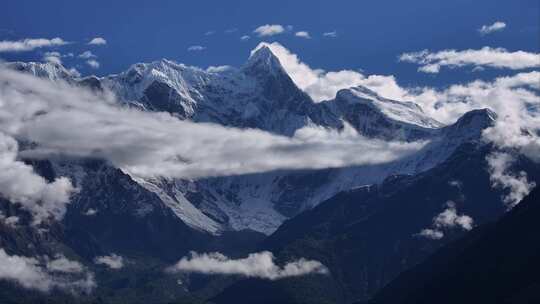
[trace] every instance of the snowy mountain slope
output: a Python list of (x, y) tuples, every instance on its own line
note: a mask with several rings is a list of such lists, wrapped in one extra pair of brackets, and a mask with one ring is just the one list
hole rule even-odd
[(45, 63), (33, 62), (10, 62), (5, 64), (7, 68), (23, 72), (28, 73), (37, 77), (44, 78), (48, 79), (52, 81), (58, 81), (62, 80), (64, 81), (73, 82), (78, 75), (72, 71), (70, 71), (63, 67), (62, 65), (49, 62)]
[(335, 115), (350, 123), (357, 130), (361, 133), (370, 137), (377, 137), (389, 139), (414, 140), (428, 138), (434, 133), (434, 129), (441, 128), (443, 124), (425, 115), (420, 107), (416, 104), (412, 102), (406, 102), (391, 100), (380, 96), (376, 93), (363, 86), (358, 86), (352, 88), (340, 90), (337, 94), (335, 99), (328, 102), (330, 108), (334, 111)]
[(32, 63), (12, 63), (14, 68), (56, 81), (61, 79), (94, 89), (113, 91), (123, 104), (149, 111), (166, 111), (179, 118), (200, 122), (210, 122), (242, 128), (255, 128), (291, 137), (301, 127), (314, 126), (341, 131), (346, 123), (367, 137), (389, 140), (429, 140), (430, 144), (417, 154), (388, 164), (315, 171), (285, 171), (194, 180), (145, 180), (133, 177), (144, 188), (156, 194), (167, 207), (183, 222), (193, 228), (215, 234), (228, 230), (251, 229), (270, 234), (286, 219), (314, 206), (341, 191), (382, 181), (388, 176), (400, 174), (415, 174), (429, 169), (443, 161), (461, 144), (471, 141), (480, 142), (481, 131), (490, 125), (495, 117), (490, 111), (480, 110), (469, 113), (453, 125), (445, 126), (428, 116), (414, 103), (387, 99), (364, 87), (355, 87), (338, 91), (335, 99), (316, 103), (305, 93), (298, 88), (269, 48), (263, 47), (252, 54), (246, 63), (239, 69), (233, 68), (205, 70), (165, 60), (134, 64), (125, 72), (100, 78), (93, 76), (77, 79), (60, 65)]
[[(214, 189), (219, 198), (218, 202), (229, 215), (231, 226), (237, 228), (249, 228), (270, 234), (278, 226), (257, 226), (258, 222), (250, 221), (235, 222), (235, 218), (241, 217), (242, 209), (238, 207), (251, 206), (251, 202), (264, 200), (284, 217), (291, 217), (306, 209), (310, 208), (342, 191), (366, 185), (377, 183), (392, 175), (413, 175), (430, 169), (443, 161), (454, 152), (456, 148), (465, 143), (470, 142), (481, 144), (480, 131), (490, 126), (494, 121), (489, 110), (479, 110), (467, 114), (455, 124), (444, 128), (438, 129), (430, 144), (418, 153), (409, 157), (390, 163), (378, 165), (311, 171), (277, 172), (253, 175), (209, 179), (197, 181), (202, 187)], [(266, 223), (272, 223), (275, 219), (273, 212), (268, 212)], [(472, 135), (467, 132), (461, 136), (455, 136), (464, 130), (475, 130), (476, 136)]]

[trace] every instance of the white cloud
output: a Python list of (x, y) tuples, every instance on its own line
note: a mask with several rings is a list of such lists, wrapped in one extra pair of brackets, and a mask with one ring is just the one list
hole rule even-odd
[(195, 45), (188, 47), (187, 51), (202, 51), (206, 49), (206, 47), (198, 45)]
[(513, 77), (508, 77), (502, 78), (497, 81), (499, 86), (508, 89), (501, 89), (497, 93), (490, 96), (497, 104), (497, 112), (501, 114), (494, 127), (485, 130), (483, 135), (486, 140), (493, 143), (502, 150), (513, 150), (526, 156), (530, 159), (536, 162), (540, 162), (540, 118), (539, 114), (540, 108), (540, 97), (537, 92), (540, 88), (540, 72), (532, 72), (519, 74)]
[(215, 31), (208, 31), (203, 35), (208, 36), (215, 34)]
[(475, 68), (482, 67), (501, 68), (517, 70), (521, 69), (536, 68), (540, 67), (540, 54), (522, 51), (510, 52), (503, 48), (496, 48), (484, 47), (481, 49), (469, 49), (460, 51), (454, 50), (444, 50), (435, 53), (425, 50), (419, 52), (405, 53), (399, 56), (399, 60), (405, 62), (420, 64), (419, 71), (427, 73), (438, 73), (442, 67), (457, 67), (472, 66)]
[(31, 51), (37, 48), (61, 46), (69, 43), (60, 38), (48, 39), (40, 38), (38, 39), (26, 39), (18, 41), (0, 41), (0, 52), (14, 52)]
[[(429, 88), (418, 88), (418, 94), (411, 93), (408, 99), (413, 100), (420, 104), (428, 115), (440, 121), (447, 123), (452, 123), (464, 113), (474, 109), (488, 108), (499, 114), (493, 126), (483, 131), (483, 139), (487, 142), (493, 143), (496, 148), (514, 153), (519, 153), (536, 162), (540, 162), (540, 139), (538, 135), (540, 131), (540, 118), (538, 112), (540, 108), (540, 97), (537, 92), (540, 88), (540, 72), (535, 71), (524, 73), (519, 73), (512, 76), (499, 77), (490, 82), (477, 80), (463, 85), (454, 85), (440, 91)], [(490, 168), (491, 178), (494, 186), (509, 189), (509, 194), (504, 196), (503, 200), (511, 207), (517, 203), (532, 189), (533, 183), (528, 182), (526, 174), (522, 172), (513, 173), (510, 165), (514, 159), (507, 153), (495, 153), (487, 158)]]
[(13, 228), (17, 228), (17, 225), (20, 219), (16, 216), (9, 216), (9, 217), (0, 212), (0, 223), (1, 223), (6, 226)]
[(434, 217), (432, 227), (424, 229), (416, 235), (423, 237), (434, 239), (441, 239), (444, 235), (444, 230), (447, 230), (455, 228), (460, 228), (467, 231), (472, 230), (474, 222), (470, 216), (464, 215), (458, 215), (455, 203), (450, 201), (446, 203), (446, 209), (439, 214)]
[(60, 53), (56, 52), (46, 52), (43, 57), (43, 60), (51, 63), (60, 65), (62, 64), (61, 57)]
[(249, 254), (247, 258), (239, 259), (231, 259), (219, 253), (205, 253), (199, 254), (193, 251), (190, 256), (182, 258), (178, 263), (167, 269), (171, 272), (192, 272), (206, 274), (237, 275), (247, 277), (274, 280), (282, 279), (289, 277), (302, 276), (310, 274), (329, 274), (328, 269), (318, 261), (311, 260), (307, 260), (303, 258), (288, 263), (281, 267), (275, 264), (273, 253), (266, 251)]
[[(527, 105), (539, 105), (539, 97), (535, 92), (535, 88), (539, 88), (540, 72), (519, 73), (513, 76), (497, 78), (490, 82), (478, 80), (466, 84), (452, 85), (443, 90), (439, 90), (427, 87), (411, 89), (400, 99), (412, 100), (418, 103), (428, 115), (439, 121), (449, 124), (455, 122), (460, 116), (469, 111), (476, 109), (488, 108), (501, 115), (497, 121), (497, 125), (510, 120), (516, 124), (530, 125), (534, 124), (527, 109)], [(515, 127), (508, 129), (497, 127), (490, 141), (495, 141), (495, 134), (501, 135), (517, 129)], [(511, 133), (497, 141), (511, 140), (513, 136), (517, 135), (517, 131)]]
[(228, 71), (234, 69), (232, 66), (227, 65), (224, 65), (220, 66), (209, 66), (206, 70), (207, 72), (212, 73), (218, 73)]
[(90, 208), (83, 213), (83, 214), (89, 216), (93, 216), (97, 214), (99, 212), (95, 209)]
[(44, 61), (53, 63), (61, 65), (62, 63), (61, 57), (62, 58), (69, 58), (74, 57), (74, 54), (73, 53), (61, 54), (60, 52), (56, 51), (53, 51), (49, 52), (45, 52), (43, 58)]
[(94, 69), (98, 69), (100, 67), (100, 63), (96, 60), (94, 59), (90, 59), (86, 61), (87, 65)]
[(421, 232), (417, 234), (419, 236), (435, 240), (441, 239), (444, 237), (444, 233), (438, 230), (427, 228), (422, 230), (421, 231)]
[(80, 77), (81, 75), (79, 71), (75, 68), (70, 68), (68, 71), (70, 74), (71, 75), (74, 77)]
[(260, 26), (253, 31), (255, 33), (260, 37), (263, 37), (277, 35), (282, 33), (285, 32), (285, 28), (281, 25), (276, 24), (270, 25), (271, 24), (268, 24)]
[(251, 39), (249, 38), (252, 38), (248, 35), (244, 35), (239, 38), (244, 41)]
[[(25, 164), (17, 159), (18, 149), (18, 144), (12, 137), (0, 132), (0, 194), (11, 201), (20, 205), (32, 214), (34, 224), (38, 224), (47, 219), (59, 220), (64, 216), (70, 196), (75, 190), (70, 181), (66, 177), (61, 177), (50, 183), (40, 176), (35, 173), (32, 167)], [(0, 120), (7, 114), (0, 109)], [(0, 97), (0, 105), (4, 102), (4, 98)]]
[(266, 46), (277, 56), (281, 64), (297, 86), (311, 96), (314, 101), (317, 102), (334, 98), (337, 92), (341, 89), (349, 88), (354, 86), (363, 85), (369, 88), (387, 98), (399, 99), (408, 93), (398, 86), (393, 76), (371, 75), (367, 77), (356, 71), (348, 70), (344, 70), (333, 72), (328, 72), (321, 69), (313, 69), (308, 65), (300, 60), (297, 55), (292, 53), (287, 49), (277, 42), (271, 43), (262, 42), (252, 52), (252, 54), (261, 47)]
[(97, 264), (105, 265), (111, 269), (117, 270), (123, 268), (124, 266), (124, 261), (123, 257), (118, 255), (114, 253), (111, 254), (107, 256), (100, 256), (95, 258), (94, 261)]
[(46, 266), (47, 270), (51, 272), (74, 273), (80, 273), (84, 272), (84, 268), (82, 264), (76, 261), (69, 260), (64, 255), (58, 255), (53, 259), (46, 258)]
[(311, 37), (309, 33), (310, 32), (304, 31), (299, 31), (295, 33), (295, 36), (308, 39), (311, 39)]
[(497, 21), (490, 25), (483, 25), (478, 31), (483, 35), (489, 34), (494, 32), (501, 31), (506, 28), (506, 24), (505, 22)]
[(329, 32), (324, 32), (323, 35), (324, 37), (335, 38), (337, 37), (337, 33), (336, 31), (333, 31)]
[(514, 206), (535, 187), (534, 183), (528, 181), (526, 172), (512, 172), (511, 165), (515, 159), (510, 155), (519, 153), (536, 162), (540, 162), (540, 118), (538, 114), (540, 107), (540, 97), (538, 93), (540, 86), (540, 72), (535, 71), (526, 73), (519, 73), (513, 76), (496, 78), (493, 82), (475, 81), (465, 85), (454, 85), (442, 91), (438, 91), (424, 88), (421, 94), (411, 98), (422, 105), (426, 113), (440, 121), (447, 122), (453, 122), (462, 114), (473, 109), (488, 108), (499, 114), (493, 126), (483, 131), (483, 140), (494, 144), (496, 148), (509, 152), (494, 153), (487, 158), (493, 186), (508, 189), (508, 194), (503, 195), (503, 200), (510, 208)]
[(0, 280), (5, 280), (14, 282), (27, 289), (34, 289), (43, 292), (48, 292), (54, 289), (58, 289), (74, 293), (90, 293), (96, 286), (93, 274), (87, 271), (80, 263), (66, 259), (64, 256), (59, 256), (52, 260), (46, 257), (40, 259), (7, 254), (5, 250), (0, 248)]
[(46, 53), (43, 55), (48, 56), (62, 57), (62, 54), (56, 51), (52, 51), (50, 52), (44, 52)]
[(435, 217), (433, 221), (435, 228), (450, 228), (459, 227), (463, 229), (468, 231), (473, 228), (473, 219), (466, 215), (458, 215), (457, 212), (456, 206), (454, 202), (449, 201), (447, 204), (447, 208), (442, 212)]
[(88, 42), (88, 45), (106, 45), (107, 43), (107, 42), (104, 38), (100, 37), (96, 37), (92, 39)]
[(463, 183), (461, 181), (457, 180), (453, 180), (449, 182), (449, 186), (450, 185), (459, 189), (460, 190), (462, 189), (463, 185)]
[(97, 56), (92, 53), (92, 52), (88, 50), (78, 55), (79, 58), (88, 59), (93, 58), (97, 58)]
[[(103, 158), (127, 172), (139, 176), (160, 176), (194, 178), (209, 176), (230, 175), (263, 172), (282, 169), (312, 169), (386, 163), (414, 153), (423, 147), (425, 143), (389, 142), (361, 137), (351, 126), (340, 132), (308, 127), (298, 130), (292, 138), (276, 135), (259, 130), (227, 128), (219, 125), (198, 123), (178, 120), (167, 113), (146, 112), (117, 106), (118, 102), (108, 95), (97, 95), (84, 89), (51, 82), (17, 72), (0, 69), (0, 129), (15, 137), (36, 143), (35, 147), (19, 152), (21, 156), (32, 158), (47, 157), (53, 155), (65, 155), (75, 157), (92, 157)], [(11, 156), (13, 160), (17, 153), (12, 149)]]
[(490, 177), (494, 187), (500, 187), (509, 190), (509, 193), (502, 198), (509, 208), (516, 206), (523, 198), (529, 194), (536, 185), (534, 182), (529, 182), (527, 179), (527, 174), (522, 171), (515, 175), (509, 172), (510, 167), (515, 160), (513, 156), (507, 153), (497, 152), (489, 155), (487, 159), (491, 175)]

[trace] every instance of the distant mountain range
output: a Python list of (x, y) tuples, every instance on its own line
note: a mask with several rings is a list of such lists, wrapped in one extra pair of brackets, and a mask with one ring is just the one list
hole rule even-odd
[[(464, 283), (440, 275), (441, 259), (451, 256), (457, 272), (476, 253), (496, 245), (488, 242), (469, 254), (466, 249), (451, 249), (479, 242), (507, 226), (525, 207), (519, 207), (497, 224), (489, 224), (505, 214), (502, 192), (493, 188), (485, 157), (495, 149), (482, 139), (482, 131), (494, 125), (498, 115), (487, 108), (466, 113), (452, 125), (445, 125), (428, 116), (413, 102), (388, 99), (363, 86), (340, 90), (332, 100), (316, 102), (298, 88), (269, 48), (264, 46), (252, 54), (242, 68), (201, 69), (166, 60), (136, 64), (118, 75), (77, 77), (60, 65), (51, 63), (7, 63), (9, 68), (54, 81), (62, 81), (96, 90), (113, 92), (121, 105), (147, 111), (168, 112), (179, 119), (214, 123), (230, 127), (258, 129), (289, 137), (303, 127), (314, 126), (336, 131), (351, 127), (362, 136), (388, 141), (430, 141), (416, 154), (389, 163), (320, 170), (296, 170), (196, 179), (148, 178), (129, 175), (100, 159), (49, 159), (26, 162), (49, 181), (61, 175), (69, 177), (80, 190), (73, 196), (64, 219), (43, 232), (24, 225), (30, 221), (29, 214), (0, 197), (0, 214), (21, 217), (21, 225), (13, 227), (0, 220), (0, 247), (9, 253), (24, 256), (55, 255), (59, 253), (81, 262), (95, 272), (99, 284), (96, 293), (76, 299), (83, 303), (278, 303), (349, 303), (368, 300), (375, 296), (375, 303), (428, 303), (439, 290), (431, 283), (432, 293), (420, 294), (421, 282), (444, 282), (466, 291)], [(201, 252), (217, 251), (233, 257), (240, 257), (254, 251), (269, 250), (281, 261), (302, 257), (320, 261), (330, 269), (330, 275), (311, 275), (274, 281), (233, 277), (164, 274), (162, 270), (193, 250)], [(469, 230), (454, 224), (442, 228), (436, 240), (421, 232), (433, 226), (434, 219), (448, 208), (450, 200), (453, 210), (474, 219), (475, 229), (463, 240), (444, 246), (464, 235)], [(0, 281), (0, 303), (32, 303), (42, 297), (38, 291), (23, 292), (16, 284)], [(93, 258), (111, 253), (121, 254), (129, 261), (127, 266), (114, 273), (93, 263)], [(526, 171), (531, 180), (540, 182), (540, 166), (521, 157), (515, 169)], [(73, 303), (71, 295), (60, 293), (50, 295), (51, 303)], [(514, 288), (500, 295), (523, 295)], [(419, 283), (408, 289), (411, 274)], [(536, 191), (527, 201), (538, 199)], [(436, 250), (443, 253), (428, 258)]]

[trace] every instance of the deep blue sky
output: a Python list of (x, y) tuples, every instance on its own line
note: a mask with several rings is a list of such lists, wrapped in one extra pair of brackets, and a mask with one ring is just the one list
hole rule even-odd
[[(322, 1), (211, 1), (207, 0), (187, 1), (121, 1), (111, 0), (75, 1), (7, 0), (0, 5), (0, 40), (14, 40), (26, 38), (49, 38), (58, 37), (77, 43), (59, 48), (61, 52), (80, 52), (89, 49), (100, 57), (101, 68), (96, 71), (89, 70), (77, 60), (64, 59), (66, 66), (81, 65), (77, 68), (84, 74), (95, 73), (99, 75), (120, 72), (133, 63), (151, 61), (164, 57), (188, 64), (204, 67), (211, 65), (241, 65), (255, 46), (262, 41), (251, 32), (260, 25), (269, 24), (293, 25), (295, 31), (308, 30), (313, 38), (309, 40), (287, 34), (270, 37), (263, 41), (279, 41), (311, 66), (328, 70), (349, 69), (362, 69), (368, 74), (395, 74), (402, 85), (441, 84), (465, 81), (470, 78), (491, 77), (505, 71), (476, 73), (445, 70), (435, 76), (418, 73), (416, 65), (398, 62), (397, 57), (400, 53), (425, 49), (436, 50), (451, 48), (461, 49), (487, 46), (538, 52), (540, 40), (540, 0), (434, 0)], [(33, 52), (0, 54), (4, 60), (40, 60), (45, 48)], [(498, 20), (507, 22), (507, 29), (484, 37), (478, 34), (477, 29), (485, 24), (490, 24)], [(83, 43), (96, 36), (102, 36), (108, 41), (108, 45), (89, 47)], [(190, 52), (186, 49), (192, 45), (202, 45), (208, 48), (200, 52)], [(337, 31), (338, 38), (322, 38), (322, 32)], [(242, 42), (239, 37), (246, 34), (253, 38)], [(216, 31), (213, 35), (205, 36), (206, 31)], [(229, 29), (238, 29), (231, 33), (224, 33)]]

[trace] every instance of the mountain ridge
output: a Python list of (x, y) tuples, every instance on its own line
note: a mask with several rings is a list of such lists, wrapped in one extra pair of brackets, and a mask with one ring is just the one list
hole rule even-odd
[[(421, 152), (404, 160), (378, 166), (364, 166), (313, 171), (286, 171), (217, 178), (211, 177), (197, 180), (149, 179), (133, 178), (144, 187), (157, 194), (161, 199), (179, 218), (194, 228), (216, 234), (230, 229), (234, 230), (251, 229), (270, 234), (286, 219), (314, 206), (342, 190), (382, 182), (387, 176), (395, 174), (415, 174), (426, 170), (443, 161), (460, 145), (469, 141), (480, 142), (482, 130), (490, 126), (487, 118), (478, 118), (477, 125), (464, 121), (446, 126), (428, 117), (417, 104), (387, 99), (364, 87), (360, 86), (338, 91), (335, 99), (316, 103), (294, 83), (270, 48), (264, 46), (254, 51), (242, 68), (228, 68), (220, 72), (212, 72), (164, 59), (148, 63), (135, 63), (122, 73), (101, 77), (90, 76), (79, 78), (64, 73), (46, 76), (52, 66), (56, 69), (62, 67), (55, 64), (13, 63), (15, 67), (38, 76), (58, 81), (56, 75), (67, 76), (66, 81), (95, 90), (108, 90), (114, 93), (122, 105), (135, 107), (144, 111), (165, 111), (183, 120), (214, 123), (241, 128), (254, 128), (281, 135), (292, 136), (301, 128), (318, 127), (339, 132), (349, 125), (358, 133), (369, 138), (406, 141), (426, 140), (431, 142)], [(479, 111), (464, 115), (473, 119), (482, 115)], [(285, 189), (297, 189), (293, 193)]]

